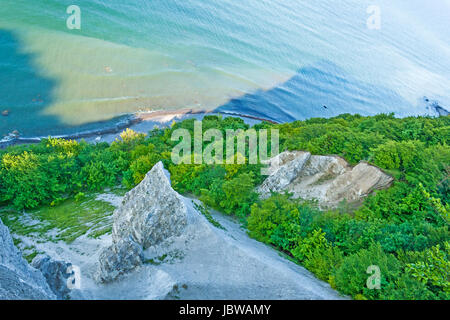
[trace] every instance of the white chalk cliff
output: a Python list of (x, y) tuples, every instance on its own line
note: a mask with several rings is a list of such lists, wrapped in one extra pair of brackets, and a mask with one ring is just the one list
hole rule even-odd
[(380, 169), (365, 162), (361, 162), (353, 168), (343, 159), (337, 156), (320, 156), (312, 155), (309, 152), (297, 151), (292, 152), (284, 152), (269, 161), (269, 175), (267, 178), (257, 190), (263, 199), (270, 196), (271, 192), (282, 192), (286, 191), (293, 194), (293, 198), (301, 198), (307, 200), (317, 200), (320, 207), (325, 208), (336, 208), (343, 200), (349, 203), (358, 202), (375, 190), (388, 188), (394, 179), (385, 173)]
[(186, 226), (188, 217), (188, 209), (181, 196), (172, 189), (168, 174), (160, 161), (146, 176), (141, 183), (125, 195), (121, 206), (114, 212), (112, 236), (113, 244), (102, 252), (97, 279), (101, 282), (107, 282), (115, 280), (120, 275), (132, 270), (142, 264), (143, 258), (143, 250), (156, 245), (174, 236), (180, 236)]

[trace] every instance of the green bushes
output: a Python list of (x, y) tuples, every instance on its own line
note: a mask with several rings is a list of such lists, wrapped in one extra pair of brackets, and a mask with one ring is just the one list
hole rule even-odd
[(414, 278), (422, 283), (423, 285), (433, 287), (438, 290), (442, 290), (449, 298), (450, 290), (450, 284), (449, 280), (450, 274), (450, 243), (445, 241), (443, 249), (438, 245), (418, 253), (416, 252), (410, 252), (406, 254), (411, 262), (411, 263), (406, 264), (405, 271)]
[(327, 240), (323, 231), (319, 228), (319, 229), (315, 230), (310, 234), (306, 237), (298, 237), (296, 245), (291, 251), (293, 256), (300, 261), (304, 261), (310, 259), (314, 253), (320, 253), (325, 251), (331, 247)]
[[(335, 270), (335, 279), (336, 287), (342, 292), (348, 295), (373, 299), (380, 298), (387, 298), (385, 294), (395, 289), (395, 282), (399, 277), (401, 273), (401, 266), (398, 260), (391, 254), (386, 254), (379, 244), (373, 244), (367, 249), (363, 249), (343, 259), (342, 264)], [(372, 289), (367, 286), (367, 281), (369, 277), (368, 270), (369, 266), (376, 266), (380, 272), (380, 290), (376, 289)]]
[[(356, 218), (347, 213), (342, 214), (335, 211), (321, 212), (298, 200), (289, 199), (289, 195), (275, 194), (269, 198), (253, 205), (248, 220), (249, 235), (256, 239), (272, 245), (288, 254), (311, 271), (319, 278), (330, 283), (336, 289), (357, 299), (448, 299), (450, 265), (448, 260), (449, 254), (449, 241), (448, 225), (428, 222), (420, 219), (397, 223), (388, 219), (370, 219)], [(369, 288), (367, 282), (373, 271), (372, 267), (380, 271), (380, 289)]]
[(141, 182), (145, 176), (147, 172), (151, 170), (154, 165), (162, 159), (162, 156), (155, 153), (155, 147), (152, 143), (147, 145), (137, 145), (131, 153), (131, 161), (128, 170), (124, 172), (123, 184), (128, 188), (132, 188)]
[(31, 208), (36, 208), (41, 205), (55, 203), (65, 198), (69, 198), (82, 191), (100, 191), (107, 187), (112, 187), (118, 184), (123, 173), (129, 166), (128, 154), (114, 145), (110, 146), (105, 143), (94, 145), (70, 140), (52, 139), (45, 139), (38, 145), (28, 146), (26, 151), (23, 146), (9, 148), (7, 152), (0, 156), (0, 202), (12, 205), (18, 209)]
[(311, 253), (303, 263), (305, 267), (316, 275), (321, 280), (329, 282), (332, 287), (336, 289), (335, 277), (334, 273), (336, 269), (340, 266), (343, 260), (343, 254), (340, 250), (335, 247), (327, 245), (329, 246), (321, 249), (313, 250)]
[(300, 227), (296, 222), (298, 221), (300, 214), (299, 208), (295, 202), (291, 202), (286, 195), (274, 195), (274, 196), (258, 204), (254, 204), (251, 208), (251, 213), (248, 219), (248, 224), (249, 234), (257, 240), (274, 245), (281, 249), (289, 250), (290, 248), (296, 240), (297, 235), (301, 232)]
[(107, 187), (111, 187), (117, 184), (117, 179), (120, 173), (119, 169), (120, 165), (116, 163), (115, 155), (108, 150), (98, 150), (90, 153), (84, 163), (81, 163), (81, 169), (79, 177), (79, 185), (84, 186), (90, 191), (100, 191)]
[(18, 208), (31, 207), (35, 207), (42, 203), (58, 197), (59, 191), (63, 191), (64, 187), (57, 183), (55, 183), (58, 177), (54, 174), (49, 175), (49, 171), (57, 169), (55, 173), (59, 171), (58, 158), (51, 158), (43, 157), (32, 153), (26, 152), (16, 156), (7, 154), (2, 157), (1, 168), (2, 173), (0, 182), (1, 194), (1, 202), (10, 202)]
[[(320, 212), (302, 201), (290, 199), (288, 195), (274, 194), (269, 198), (253, 205), (248, 220), (249, 235), (256, 239), (272, 245), (292, 256), (297, 261), (314, 273), (317, 277), (328, 282), (339, 291), (358, 299), (448, 299), (449, 278), (449, 240), (448, 223), (434, 219), (427, 221), (425, 212), (433, 209), (426, 206), (411, 206), (419, 217), (409, 218), (405, 221), (396, 219), (376, 218), (372, 215), (356, 216), (352, 213), (341, 213), (337, 211)], [(367, 272), (372, 265), (380, 269), (380, 289), (370, 289), (367, 285), (367, 281), (370, 276)]]
[(410, 170), (416, 167), (422, 167), (424, 159), (423, 158), (425, 148), (423, 143), (418, 141), (407, 141), (397, 142), (391, 140), (379, 146), (373, 150), (374, 157), (373, 162), (380, 167), (387, 169), (406, 170)]
[(250, 211), (250, 205), (257, 200), (257, 194), (253, 191), (257, 184), (254, 177), (256, 174), (252, 171), (246, 172), (239, 170), (235, 172), (226, 165), (206, 166), (208, 165), (178, 165), (178, 166), (169, 166), (174, 188), (178, 191), (187, 193), (191, 193), (197, 196), (206, 204), (216, 209), (218, 209), (228, 214), (234, 214), (240, 217), (246, 217)]
[(250, 208), (250, 204), (256, 201), (258, 197), (254, 191), (255, 185), (253, 175), (250, 171), (250, 173), (243, 173), (223, 183), (222, 188), (224, 196), (222, 201), (219, 202), (220, 207), (224, 209), (226, 213), (230, 214), (235, 213), (237, 216), (246, 217), (248, 213)]

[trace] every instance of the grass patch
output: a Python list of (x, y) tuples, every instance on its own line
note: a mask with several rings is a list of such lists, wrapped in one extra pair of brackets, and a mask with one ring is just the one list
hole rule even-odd
[(178, 250), (174, 250), (172, 251), (157, 257), (146, 259), (144, 260), (144, 264), (148, 264), (156, 266), (162, 265), (160, 264), (164, 263), (173, 264), (174, 262), (178, 260), (182, 260), (184, 258), (184, 254), (182, 251)]
[(31, 264), (32, 261), (37, 255), (42, 254), (44, 253), (39, 251), (38, 251), (34, 248), (35, 249), (30, 252), (32, 253), (27, 254), (23, 254), (24, 259), (28, 261), (27, 262)]
[(168, 256), (169, 255), (165, 254), (161, 256), (154, 259), (149, 259), (144, 261), (145, 264), (149, 264), (157, 266), (161, 264), (165, 261)]
[(113, 194), (117, 196), (122, 197), (130, 190), (121, 185), (117, 186), (117, 187), (110, 190), (109, 193)]
[(217, 228), (224, 230), (226, 230), (219, 222), (214, 219), (209, 211), (204, 205), (200, 205), (192, 201), (193, 204), (196, 209), (203, 214), (210, 223)]
[(96, 199), (97, 194), (90, 194), (85, 197), (82, 202), (78, 202), (73, 199), (67, 200), (55, 206), (45, 207), (28, 212), (20, 212), (16, 210), (8, 208), (0, 209), (0, 217), (5, 225), (11, 230), (11, 233), (21, 236), (36, 237), (43, 241), (50, 241), (54, 242), (61, 241), (68, 243), (72, 242), (79, 237), (85, 234), (93, 238), (97, 238), (103, 235), (111, 232), (111, 216), (115, 207), (109, 203)]

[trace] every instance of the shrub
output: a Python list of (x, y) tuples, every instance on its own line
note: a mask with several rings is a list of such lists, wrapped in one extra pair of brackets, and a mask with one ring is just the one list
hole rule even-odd
[(406, 272), (429, 288), (437, 287), (437, 291), (443, 290), (446, 294), (450, 294), (450, 262), (449, 258), (450, 254), (450, 242), (445, 242), (443, 250), (437, 245), (420, 253), (410, 253), (410, 255), (415, 256), (414, 263), (408, 263), (405, 268)]
[(220, 207), (224, 209), (226, 213), (233, 213), (238, 216), (242, 217), (246, 217), (250, 211), (250, 207), (251, 203), (255, 202), (257, 198), (257, 195), (254, 191), (255, 186), (254, 182), (254, 178), (252, 173), (243, 173), (230, 180), (223, 183), (222, 189), (224, 193), (224, 199), (220, 203)]
[[(360, 294), (367, 298), (373, 299), (381, 297), (395, 288), (395, 282), (400, 275), (401, 269), (399, 261), (391, 254), (386, 254), (379, 244), (373, 244), (367, 249), (363, 249), (354, 254), (344, 258), (340, 267), (337, 269), (335, 279), (336, 287), (341, 291), (346, 294), (354, 296)], [(381, 290), (371, 289), (367, 288), (367, 280), (369, 276), (367, 272), (368, 268), (373, 265), (379, 267), (381, 272)]]
[(324, 232), (320, 229), (313, 231), (308, 237), (304, 238), (300, 238), (297, 240), (297, 244), (295, 248), (291, 252), (294, 257), (300, 261), (306, 260), (310, 258), (316, 252), (321, 252), (325, 251), (331, 247), (326, 239)]
[[(248, 218), (248, 226), (249, 234), (256, 239), (270, 244), (274, 244), (279, 247), (285, 249), (289, 248), (295, 241), (298, 233), (300, 232), (299, 227), (295, 222), (299, 219), (300, 212), (296, 203), (288, 199), (290, 198), (286, 195), (277, 194), (265, 200), (258, 204), (253, 204), (250, 215)], [(286, 239), (287, 243), (279, 240)]]
[(329, 282), (335, 288), (335, 272), (340, 266), (342, 262), (344, 257), (342, 252), (338, 249), (331, 246), (327, 246), (323, 248), (318, 248), (314, 250), (309, 254), (304, 263), (305, 267), (316, 275), (320, 279)]

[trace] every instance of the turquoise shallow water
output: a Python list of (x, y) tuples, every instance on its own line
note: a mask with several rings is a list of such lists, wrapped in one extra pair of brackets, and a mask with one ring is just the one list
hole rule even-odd
[[(115, 121), (117, 116), (141, 110), (172, 110), (190, 108), (217, 110), (245, 114), (282, 121), (319, 116), (332, 116), (345, 112), (367, 114), (394, 112), (400, 116), (429, 113), (423, 101), (424, 95), (448, 109), (450, 100), (450, 0), (420, 1), (376, 0), (381, 12), (381, 30), (369, 30), (366, 25), (369, 14), (365, 11), (375, 1), (355, 0), (270, 0), (248, 0), (244, 1), (222, 0), (33, 0), (0, 0), (0, 111), (9, 109), (9, 115), (0, 119), (0, 135), (16, 130), (26, 136), (63, 134), (93, 129)], [(67, 8), (72, 3), (81, 8), (81, 30), (70, 30), (66, 28)]]

